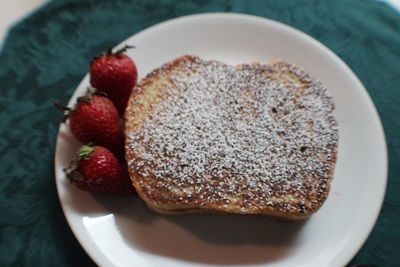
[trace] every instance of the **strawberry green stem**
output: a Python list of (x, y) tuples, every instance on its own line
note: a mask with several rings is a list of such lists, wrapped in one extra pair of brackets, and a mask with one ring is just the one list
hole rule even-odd
[(65, 122), (70, 114), (70, 113), (72, 110), (72, 109), (68, 107), (58, 100), (54, 100), (56, 101), (53, 101), (54, 106), (58, 109), (63, 112), (63, 115), (62, 122)]
[[(131, 45), (125, 45), (125, 46), (121, 48), (114, 52), (112, 50), (114, 49), (111, 47), (107, 48), (106, 52), (104, 53), (103, 51), (102, 55), (110, 56), (114, 55), (118, 55), (124, 53), (129, 49), (133, 48), (137, 48), (135, 46)], [(94, 59), (96, 58), (95, 56)]]
[(129, 45), (125, 45), (125, 46), (113, 53), (117, 55), (125, 52), (129, 49), (136, 48), (135, 46)]
[(129, 49), (136, 48), (135, 46), (129, 45), (125, 45), (125, 46), (121, 48), (114, 52), (113, 53), (113, 48), (111, 47), (108, 48), (105, 54), (108, 56), (121, 54), (126, 52)]
[(110, 47), (108, 49), (107, 47), (106, 55), (109, 56), (113, 55), (112, 49), (114, 48)]
[(78, 153), (77, 151), (78, 160), (83, 159), (90, 159), (91, 153), (92, 153), (94, 149), (91, 143), (88, 144), (83, 146), (79, 148)]
[(81, 146), (78, 150), (76, 154), (74, 159), (72, 160), (67, 168), (64, 168), (64, 171), (68, 179), (72, 181), (82, 181), (83, 179), (82, 175), (78, 172), (77, 167), (78, 169), (78, 161), (82, 159), (87, 160), (89, 160), (94, 148), (90, 142), (89, 144)]
[(84, 96), (78, 97), (77, 102), (86, 102), (90, 100), (92, 96), (103, 96), (107, 97), (107, 93), (100, 91), (93, 87), (89, 86)]

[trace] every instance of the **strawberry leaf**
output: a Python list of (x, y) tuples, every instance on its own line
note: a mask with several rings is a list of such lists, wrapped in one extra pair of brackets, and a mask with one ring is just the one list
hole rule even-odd
[(63, 124), (68, 118), (72, 110), (72, 109), (68, 107), (58, 100), (54, 100), (53, 103), (54, 106), (58, 109), (63, 112), (63, 116), (62, 120)]
[(78, 161), (79, 159), (83, 159), (87, 160), (90, 159), (91, 153), (92, 153), (94, 149), (92, 145), (90, 143), (79, 148), (78, 152), (77, 153)]
[(89, 160), (94, 148), (91, 143), (88, 144), (81, 147), (80, 147), (76, 153), (75, 158), (72, 160), (67, 168), (64, 168), (64, 171), (68, 179), (72, 181), (83, 181), (83, 176), (79, 173), (77, 169), (78, 167), (78, 161), (83, 159), (85, 160)]

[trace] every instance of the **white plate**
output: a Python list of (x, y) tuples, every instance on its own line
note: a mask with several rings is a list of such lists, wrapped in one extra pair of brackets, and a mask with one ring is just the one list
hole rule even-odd
[[(60, 125), (55, 156), (56, 183), (60, 200), (68, 222), (77, 238), (89, 255), (101, 266), (228, 266), (233, 265), (270, 266), (343, 266), (354, 256), (366, 239), (376, 221), (383, 199), (386, 186), (387, 168), (387, 155), (383, 130), (376, 110), (364, 87), (353, 73), (339, 58), (323, 45), (301, 32), (277, 22), (257, 17), (244, 15), (215, 13), (184, 17), (168, 21), (149, 28), (123, 42), (137, 46), (128, 52), (137, 63), (140, 78), (156, 67), (182, 54), (193, 54), (208, 59), (216, 59), (233, 64), (257, 61), (266, 62), (278, 58), (286, 59), (297, 63), (323, 82), (333, 94), (339, 123), (339, 136), (338, 161), (330, 195), (321, 209), (304, 223), (297, 223), (274, 221), (264, 217), (225, 215), (189, 215), (172, 217), (162, 216), (148, 211), (138, 197), (126, 198), (91, 194), (78, 189), (67, 181), (62, 170), (68, 163), (79, 144), (64, 125)], [(88, 83), (87, 76), (79, 86), (68, 104), (73, 105), (77, 96), (82, 95)]]

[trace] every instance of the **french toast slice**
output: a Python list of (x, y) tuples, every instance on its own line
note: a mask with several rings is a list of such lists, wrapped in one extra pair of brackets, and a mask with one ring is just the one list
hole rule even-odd
[(139, 195), (151, 209), (164, 214), (174, 214), (194, 212), (220, 212), (244, 214), (260, 214), (291, 219), (305, 219), (318, 210), (327, 198), (336, 162), (338, 138), (338, 128), (334, 113), (334, 105), (332, 97), (323, 85), (296, 65), (280, 60), (267, 65), (257, 63), (232, 66), (213, 60), (204, 60), (195, 56), (182, 56), (153, 71), (140, 81), (135, 94), (131, 95), (125, 114), (126, 158), (132, 182)]

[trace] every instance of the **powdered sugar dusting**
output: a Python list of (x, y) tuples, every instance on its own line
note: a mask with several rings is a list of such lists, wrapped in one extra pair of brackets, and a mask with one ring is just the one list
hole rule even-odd
[[(215, 61), (196, 59), (184, 62), (186, 71), (174, 72), (170, 78), (170, 85), (163, 88), (161, 92), (167, 97), (155, 106), (140, 127), (130, 130), (127, 135), (129, 148), (135, 155), (133, 160), (127, 163), (142, 177), (155, 177), (162, 185), (169, 184), (167, 190), (177, 190), (181, 199), (188, 202), (191, 197), (217, 199), (227, 203), (238, 201), (242, 207), (246, 207), (246, 202), (254, 204), (273, 205), (273, 198), (289, 195), (304, 203), (309, 192), (319, 192), (325, 188), (334, 166), (329, 161), (335, 156), (338, 138), (337, 124), (333, 114), (334, 107), (331, 96), (323, 85), (310, 78), (294, 66), (287, 64), (278, 64), (274, 67), (257, 64), (251, 64), (234, 67)], [(299, 82), (277, 80), (273, 74), (288, 67), (309, 85), (302, 89)], [(321, 183), (314, 183), (318, 180), (326, 180)]]

